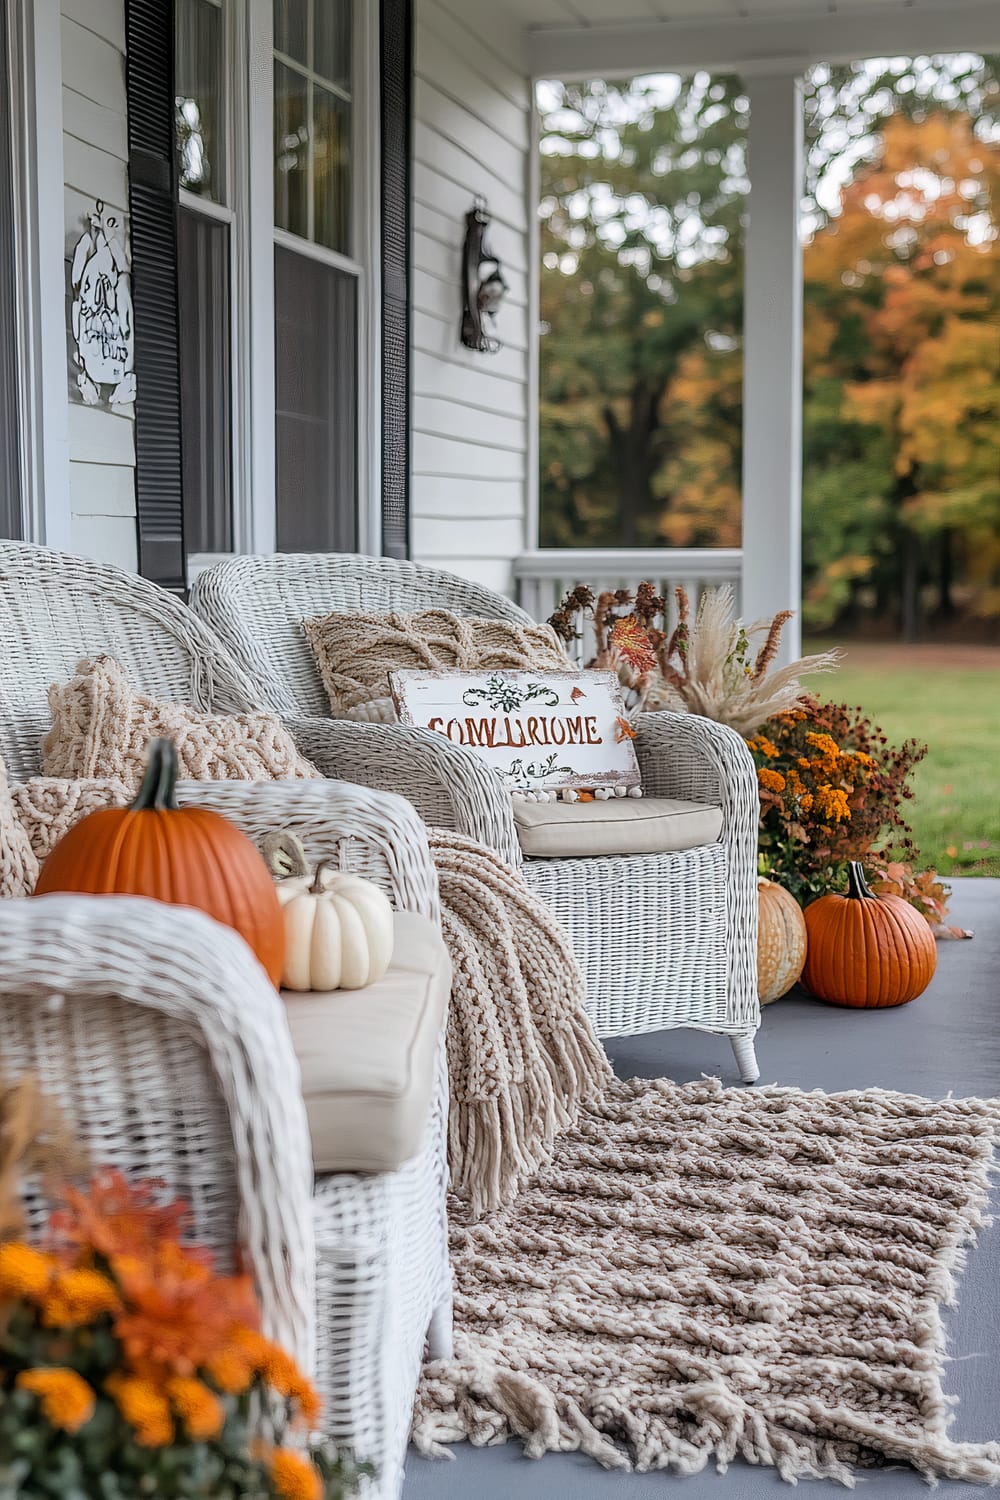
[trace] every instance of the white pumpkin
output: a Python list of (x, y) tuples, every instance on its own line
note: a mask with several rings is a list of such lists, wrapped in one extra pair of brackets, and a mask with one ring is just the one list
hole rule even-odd
[(385, 973), (392, 957), (394, 933), (392, 907), (380, 888), (356, 875), (339, 873), (330, 861), (322, 861), (314, 872), (278, 881), (275, 887), (284, 918), (285, 952), (282, 986), (297, 992), (363, 988), (379, 980)]

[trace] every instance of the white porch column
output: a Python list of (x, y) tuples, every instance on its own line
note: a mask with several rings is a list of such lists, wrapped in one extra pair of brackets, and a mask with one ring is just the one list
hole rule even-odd
[(803, 186), (803, 124), (800, 80), (791, 75), (748, 77), (750, 198), (745, 257), (743, 440), (743, 561), (742, 612), (746, 621), (790, 607), (797, 614), (785, 629), (780, 660), (789, 661), (799, 654), (801, 634), (801, 445), (802, 275), (799, 215)]

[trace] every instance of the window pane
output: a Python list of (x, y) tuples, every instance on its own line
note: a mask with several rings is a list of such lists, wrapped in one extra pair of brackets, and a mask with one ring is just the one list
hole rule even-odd
[[(274, 0), (274, 49), (298, 61), (304, 66), (308, 66), (308, 16), (309, 0)], [(320, 0), (318, 10), (323, 9), (329, 0)]]
[(355, 276), (279, 246), (275, 251), (276, 370), (276, 484), (278, 549), (284, 551), (351, 551), (357, 548), (356, 362), (357, 336), (357, 284)]
[(350, 253), (350, 107), (334, 95), (315, 84), (313, 91), (313, 147), (314, 241), (345, 254)]
[(176, 0), (176, 124), (179, 180), (181, 187), (220, 202), (225, 200), (222, 41), (222, 11), (212, 0)]
[(183, 463), (184, 533), (187, 554), (232, 551), (230, 324), (229, 226), (182, 207), (178, 221), (178, 271)]
[(305, 78), (281, 63), (276, 63), (274, 69), (274, 181), (275, 225), (297, 235), (308, 237), (309, 145), (307, 84)]
[(313, 69), (321, 78), (349, 92), (351, 87), (351, 0), (315, 0)]

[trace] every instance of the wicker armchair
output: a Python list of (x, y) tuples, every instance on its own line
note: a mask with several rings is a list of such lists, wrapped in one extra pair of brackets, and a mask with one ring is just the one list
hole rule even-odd
[(570, 934), (588, 982), (589, 1010), (599, 1035), (608, 1036), (687, 1026), (730, 1035), (742, 1079), (751, 1083), (759, 1076), (753, 1045), (760, 1018), (756, 989), (757, 902), (756, 881), (758, 803), (753, 762), (740, 735), (708, 720), (686, 714), (658, 713), (642, 716), (636, 743), (645, 789), (651, 795), (716, 803), (724, 812), (719, 842), (681, 853), (586, 859), (521, 859), (508, 793), (498, 778), (468, 750), (418, 728), (331, 720), (326, 697), (301, 626), (302, 618), (335, 610), (449, 608), (461, 613), (523, 621), (530, 618), (508, 599), (450, 574), (404, 562), (355, 556), (307, 554), (232, 558), (200, 574), (190, 602), (252, 679), (257, 696), (286, 717), (301, 747), (326, 774), (403, 793), (428, 822), (461, 830), (500, 852), (550, 905)]
[[(447, 1259), (445, 1130), (447, 1087), (442, 1038), (432, 1112), (419, 1153), (395, 1173), (314, 1176), (295, 1059), (282, 1006), (242, 941), (200, 914), (130, 898), (48, 897), (0, 903), (0, 1056), (8, 1076), (32, 1068), (77, 1123), (96, 1160), (163, 1179), (192, 1203), (199, 1238), (229, 1255), (238, 1245), (254, 1268), (268, 1331), (287, 1342), (316, 1372), (331, 1435), (380, 1467), (372, 1496), (392, 1500), (399, 1495), (413, 1397), (426, 1337), (432, 1354), (447, 1352), (450, 1330), (450, 1273)], [(46, 687), (69, 676), (82, 653), (114, 652), (141, 689), (200, 707), (236, 710), (258, 706), (251, 685), (205, 628), (179, 601), (129, 574), (36, 547), (0, 542), (0, 752), (13, 779), (38, 774), (40, 740), (49, 724)], [(179, 796), (222, 812), (257, 841), (277, 826), (297, 832), (311, 858), (332, 857), (383, 886), (396, 907), (438, 919), (437, 883), (422, 822), (402, 798), (335, 781), (181, 783)]]

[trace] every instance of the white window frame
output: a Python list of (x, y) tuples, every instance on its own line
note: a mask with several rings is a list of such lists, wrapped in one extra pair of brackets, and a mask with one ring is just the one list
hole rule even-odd
[[(352, 255), (346, 256), (277, 228), (274, 223), (273, 165), (273, 0), (223, 0), (226, 85), (225, 206), (182, 191), (181, 202), (191, 210), (230, 223), (233, 553), (272, 553), (276, 547), (274, 246), (279, 245), (355, 275), (357, 282), (357, 518), (359, 550), (377, 554), (381, 549), (381, 298), (379, 44), (377, 9), (363, 0), (354, 0), (351, 108), (352, 176), (351, 223)], [(189, 581), (217, 557), (192, 554), (188, 560)]]
[(19, 293), (17, 310), (19, 383), (21, 512), (23, 538), (65, 551), (71, 548), (71, 507), (69, 483), (69, 412), (65, 316), (66, 278), (64, 259), (64, 173), (61, 94), (62, 58), (60, 0), (8, 0), (7, 35), (0, 38), (6, 56), (11, 96), (12, 187), (15, 230), (15, 271)]

